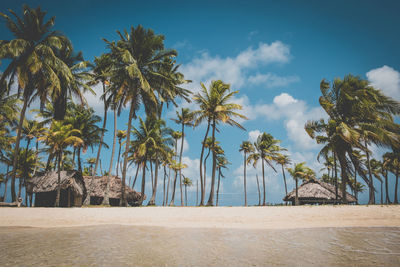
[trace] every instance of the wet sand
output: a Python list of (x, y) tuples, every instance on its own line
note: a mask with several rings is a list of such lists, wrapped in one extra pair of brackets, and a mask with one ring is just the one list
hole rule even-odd
[(0, 227), (0, 266), (170, 266), (358, 266), (400, 266), (400, 228), (321, 228), (268, 230), (189, 228), (180, 228), (105, 225), (101, 226), (42, 228)]
[(152, 226), (182, 228), (207, 228), (240, 229), (288, 229), (334, 227), (400, 227), (400, 205), (382, 206), (376, 205), (372, 206), (302, 206), (294, 207), (290, 206), (268, 207), (161, 207), (115, 208), (94, 207), (84, 208), (0, 208), (0, 226), (49, 227), (66, 227), (77, 226), (110, 225), (114, 224), (121, 225)]

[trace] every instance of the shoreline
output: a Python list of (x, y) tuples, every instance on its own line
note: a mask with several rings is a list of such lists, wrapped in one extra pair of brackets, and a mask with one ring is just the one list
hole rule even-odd
[(288, 229), (338, 227), (400, 227), (400, 205), (380, 206), (346, 206), (309, 206), (249, 207), (143, 207), (121, 208), (117, 207), (81, 208), (0, 208), (0, 227), (35, 227), (46, 228), (112, 225), (153, 226), (180, 228), (264, 229)]

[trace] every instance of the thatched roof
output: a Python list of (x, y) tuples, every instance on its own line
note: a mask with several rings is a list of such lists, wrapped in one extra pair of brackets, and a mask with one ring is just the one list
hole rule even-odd
[[(104, 197), (106, 189), (107, 180), (107, 176), (95, 176), (93, 180), (93, 187), (91, 191), (91, 197)], [(109, 198), (113, 198), (117, 199), (121, 198), (121, 192), (122, 182), (120, 178), (116, 176), (110, 176)], [(135, 202), (139, 201), (142, 193), (137, 192), (126, 185), (125, 189), (127, 200)], [(87, 190), (91, 184), (92, 176), (84, 176), (84, 179)]]
[[(298, 196), (299, 200), (319, 200), (324, 201), (322, 200), (334, 201), (336, 197), (335, 190), (335, 186), (328, 183), (323, 182), (318, 179), (310, 180), (303, 183), (302, 185), (298, 187)], [(288, 195), (284, 197), (283, 201), (294, 201), (296, 193), (295, 189), (288, 194)], [(348, 193), (346, 193), (346, 197), (348, 202), (356, 202), (355, 197)], [(338, 199), (341, 200), (343, 195), (339, 187), (338, 190)]]
[[(58, 175), (56, 171), (50, 171), (52, 172), (47, 172), (42, 175), (35, 176), (28, 182), (31, 184), (33, 193), (38, 193), (49, 192), (57, 190), (58, 180)], [(73, 171), (60, 171), (61, 185), (61, 189), (65, 189), (70, 188), (78, 195), (83, 196), (85, 192), (85, 186), (82, 177), (79, 172)]]

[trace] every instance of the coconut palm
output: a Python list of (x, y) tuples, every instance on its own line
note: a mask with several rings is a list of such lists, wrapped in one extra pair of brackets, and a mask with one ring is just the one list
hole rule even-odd
[(189, 178), (184, 176), (183, 182), (182, 182), (185, 188), (185, 202), (186, 206), (188, 206), (187, 191), (187, 187), (193, 186), (192, 185), (192, 180)]
[(296, 206), (299, 205), (298, 194), (298, 180), (307, 177), (307, 172), (309, 172), (310, 174), (309, 167), (308, 169), (305, 165), (305, 162), (301, 162), (303, 163), (294, 164), (294, 168), (289, 168), (287, 169), (289, 173), (293, 178), (295, 181), (295, 204)]
[(230, 164), (224, 154), (224, 151), (221, 149), (218, 153), (217, 159), (218, 177), (217, 189), (216, 196), (216, 206), (218, 206), (219, 200), (220, 181), (221, 177), (223, 178), (225, 177), (222, 172), (222, 168), (227, 168), (227, 165)]
[[(235, 111), (243, 109), (241, 105), (230, 102), (233, 96), (239, 92), (237, 91), (230, 91), (230, 85), (220, 80), (216, 81), (212, 81), (208, 90), (202, 82), (201, 85), (201, 91), (193, 97), (194, 101), (198, 104), (200, 109), (194, 112), (195, 120), (195, 125), (198, 125), (202, 122), (207, 121), (207, 128), (205, 137), (203, 142), (207, 139), (210, 126), (212, 127), (212, 140), (216, 140), (215, 135), (217, 124), (221, 123), (225, 123), (229, 125), (244, 129), (242, 125), (234, 120), (236, 118), (247, 119), (245, 116)], [(207, 205), (212, 206), (214, 203), (214, 191), (216, 167), (216, 159), (217, 155), (214, 149), (213, 154), (213, 163), (211, 181), (211, 187), (210, 194)], [(204, 183), (202, 169), (202, 163), (204, 151), (204, 143), (203, 143), (200, 159), (200, 176), (201, 184)], [(200, 206), (204, 204), (204, 196), (202, 194)]]
[(371, 159), (370, 162), (370, 166), (372, 173), (376, 179), (380, 182), (381, 186), (380, 190), (381, 200), (381, 204), (383, 204), (383, 180), (381, 176), (382, 172), (383, 163), (378, 160), (374, 159)]
[(170, 167), (175, 173), (175, 175), (172, 187), (171, 202), (170, 200), (169, 206), (174, 206), (175, 193), (176, 187), (177, 176), (178, 172), (182, 169), (187, 168), (187, 165), (185, 164), (179, 164), (181, 163), (174, 161), (176, 160), (172, 160), (171, 164), (170, 162)]
[(53, 121), (51, 128), (44, 132), (44, 136), (40, 138), (42, 140), (50, 147), (52, 152), (57, 155), (58, 180), (57, 191), (55, 206), (58, 207), (60, 198), (60, 183), (61, 179), (60, 175), (61, 169), (61, 160), (63, 155), (63, 151), (69, 146), (71, 145), (76, 147), (81, 145), (85, 142), (79, 137), (75, 135), (81, 134), (80, 130), (73, 128), (73, 125), (69, 124), (65, 124), (61, 121)]
[(124, 106), (129, 105), (129, 113), (126, 146), (124, 153), (124, 159), (122, 171), (122, 186), (121, 205), (126, 207), (125, 187), (126, 173), (128, 161), (128, 154), (130, 143), (130, 136), (132, 124), (132, 119), (136, 118), (136, 113), (139, 108), (141, 103), (145, 103), (145, 108), (146, 114), (154, 114), (157, 107), (157, 101), (154, 88), (160, 84), (160, 79), (168, 79), (159, 72), (160, 68), (165, 62), (163, 59), (176, 56), (176, 51), (172, 50), (164, 50), (163, 36), (154, 34), (152, 29), (145, 30), (140, 24), (137, 28), (131, 27), (131, 31), (117, 32), (121, 38), (116, 42), (111, 42), (104, 39), (110, 49), (110, 53), (113, 60), (113, 67), (111, 73), (110, 84), (110, 94), (115, 96), (113, 97), (118, 104), (119, 112)]
[[(16, 77), (18, 78), (18, 96), (22, 92), (23, 103), (19, 120), (13, 158), (12, 184), (15, 184), (16, 168), (18, 160), (20, 140), (22, 131), (22, 126), (28, 105), (35, 97), (39, 97), (43, 105), (47, 100), (46, 96), (51, 95), (57, 95), (65, 89), (62, 86), (61, 79), (70, 80), (73, 78), (70, 70), (66, 64), (56, 56), (55, 51), (69, 44), (66, 37), (57, 32), (51, 31), (55, 18), (53, 17), (46, 21), (45, 19), (46, 13), (40, 7), (33, 9), (24, 4), (23, 8), (22, 17), (20, 17), (12, 10), (8, 11), (15, 17), (15, 21), (9, 16), (3, 13), (0, 14), (6, 21), (6, 25), (16, 39), (10, 40), (0, 40), (0, 59), (8, 59), (10, 62), (0, 77), (0, 84), (3, 85), (7, 79), (8, 84), (1, 86), (0, 91), (9, 90)], [(12, 201), (16, 201), (15, 191), (12, 190)]]
[(119, 149), (117, 161), (116, 172), (116, 176), (118, 176), (118, 171), (120, 164), (120, 157), (122, 145), (123, 142), (121, 141), (126, 138), (126, 131), (120, 130), (117, 131), (117, 136), (119, 145)]
[(284, 182), (285, 190), (285, 196), (288, 195), (286, 179), (284, 168), (290, 164), (291, 164), (291, 158), (290, 160), (289, 156), (283, 154), (279, 154), (276, 159), (276, 163), (280, 164), (281, 166)]
[(388, 176), (388, 173), (391, 166), (391, 154), (389, 153), (385, 153), (382, 158), (382, 175), (385, 179), (385, 203), (387, 204), (391, 204), (390, 198), (389, 195)]
[[(181, 134), (182, 132), (181, 144), (179, 156), (179, 163), (182, 164), (182, 158), (184, 142), (185, 134), (185, 126), (193, 126), (194, 114), (187, 108), (181, 108), (181, 112), (176, 111), (176, 113), (177, 119), (172, 119), (175, 123), (180, 124), (182, 129)], [(179, 175), (180, 179), (180, 186), (181, 196), (182, 196), (182, 174), (180, 169)], [(182, 198), (182, 197), (181, 198), (181, 203), (183, 203)]]
[(265, 177), (264, 162), (266, 163), (276, 172), (275, 167), (271, 164), (277, 159), (279, 155), (279, 151), (283, 150), (279, 147), (280, 140), (275, 139), (272, 135), (264, 132), (258, 136), (257, 141), (254, 143), (255, 151), (249, 155), (248, 160), (249, 162), (253, 161), (253, 166), (256, 166), (259, 159), (261, 159), (262, 170), (263, 180), (263, 206), (267, 205), (266, 204), (266, 194)]
[(243, 161), (244, 168), (244, 175), (243, 173), (244, 181), (244, 194), (245, 206), (247, 206), (247, 197), (246, 178), (246, 167), (248, 162), (247, 161), (247, 154), (255, 152), (254, 151), (254, 147), (250, 141), (243, 141), (240, 147), (239, 151), (244, 153), (244, 163)]

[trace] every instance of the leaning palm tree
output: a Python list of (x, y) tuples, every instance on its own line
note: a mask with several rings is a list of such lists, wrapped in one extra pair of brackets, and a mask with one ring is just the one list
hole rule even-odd
[(248, 162), (253, 161), (253, 166), (256, 166), (259, 159), (261, 159), (262, 172), (263, 180), (263, 206), (267, 205), (266, 204), (266, 188), (265, 177), (264, 162), (267, 163), (276, 173), (276, 170), (272, 163), (276, 160), (279, 155), (279, 151), (283, 149), (278, 145), (281, 141), (276, 139), (271, 135), (264, 132), (258, 136), (257, 140), (254, 144), (255, 152), (251, 153), (248, 158)]
[(124, 106), (129, 105), (129, 115), (128, 122), (127, 137), (124, 154), (124, 159), (122, 171), (122, 183), (121, 206), (126, 206), (125, 185), (129, 147), (131, 144), (130, 137), (132, 126), (132, 119), (136, 119), (136, 113), (139, 108), (141, 103), (145, 103), (145, 110), (147, 114), (151, 114), (156, 111), (157, 101), (154, 88), (160, 84), (160, 79), (169, 79), (160, 73), (160, 66), (165, 63), (163, 59), (172, 57), (177, 55), (176, 50), (164, 50), (163, 36), (154, 34), (152, 29), (145, 30), (140, 24), (137, 28), (131, 27), (130, 33), (126, 30), (122, 33), (117, 31), (121, 39), (116, 42), (111, 42), (104, 39), (110, 49), (110, 53), (113, 60), (113, 67), (110, 76), (110, 93), (118, 104), (119, 112)]
[(291, 164), (291, 158), (290, 160), (289, 156), (283, 154), (279, 154), (276, 159), (276, 163), (280, 164), (281, 165), (282, 173), (284, 181), (285, 191), (285, 196), (288, 195), (286, 179), (284, 168), (290, 164)]
[[(196, 111), (194, 111), (195, 121), (194, 125), (198, 125), (202, 122), (207, 121), (207, 129), (203, 142), (206, 141), (210, 127), (212, 128), (212, 140), (216, 141), (215, 134), (218, 123), (225, 123), (229, 125), (244, 129), (241, 124), (234, 120), (235, 118), (248, 119), (244, 116), (236, 111), (242, 109), (241, 105), (230, 102), (233, 96), (239, 92), (237, 91), (230, 91), (230, 85), (219, 80), (217, 81), (212, 81), (208, 90), (202, 82), (201, 85), (201, 91), (194, 96), (193, 98), (198, 105), (200, 109)], [(217, 156), (215, 150), (213, 150), (213, 161), (211, 181), (211, 189), (207, 205), (212, 206), (214, 203), (214, 191), (216, 168), (216, 160)], [(203, 144), (200, 159), (200, 178), (202, 186), (204, 182), (202, 170), (202, 163), (204, 151), (204, 143)], [(204, 205), (204, 190), (201, 198), (200, 205)]]
[(254, 147), (250, 141), (243, 141), (240, 147), (239, 151), (244, 153), (244, 164), (243, 162), (244, 168), (244, 175), (243, 173), (244, 181), (244, 196), (245, 204), (243, 205), (247, 206), (247, 198), (246, 179), (246, 167), (248, 162), (247, 161), (247, 154), (255, 152), (254, 151)]
[(64, 149), (71, 145), (77, 146), (83, 143), (83, 140), (75, 135), (79, 135), (80, 131), (72, 128), (74, 127), (70, 124), (65, 124), (60, 121), (53, 121), (51, 128), (47, 130), (44, 134), (45, 135), (39, 139), (43, 140), (57, 156), (58, 181), (57, 192), (55, 206), (59, 208), (60, 192), (60, 186), (61, 178), (60, 174), (61, 170), (61, 160), (63, 155)]
[(191, 179), (187, 177), (184, 176), (183, 183), (183, 184), (185, 188), (185, 205), (188, 206), (187, 191), (187, 187), (193, 186), (191, 185), (193, 184)]
[(22, 95), (23, 103), (18, 124), (13, 159), (13, 168), (11, 176), (12, 180), (12, 201), (16, 201), (16, 197), (14, 188), (16, 172), (16, 167), (18, 160), (20, 140), (22, 131), (22, 126), (27, 108), (29, 104), (34, 98), (39, 97), (42, 105), (47, 101), (47, 96), (54, 96), (65, 90), (62, 86), (62, 79), (69, 80), (73, 79), (71, 71), (68, 67), (61, 59), (57, 57), (55, 51), (68, 45), (67, 38), (58, 32), (51, 31), (55, 18), (53, 17), (46, 21), (45, 19), (46, 13), (40, 7), (33, 9), (24, 4), (23, 9), (23, 16), (19, 17), (12, 9), (8, 11), (15, 17), (15, 21), (9, 16), (3, 13), (0, 14), (6, 21), (6, 25), (16, 39), (10, 40), (0, 40), (0, 60), (5, 59), (10, 60), (10, 62), (0, 77), (0, 84), (6, 86), (1, 86), (0, 91), (1, 92), (10, 90), (10, 85), (14, 83), (16, 76), (18, 81), (18, 96)]
[[(181, 134), (182, 132), (181, 144), (179, 156), (179, 163), (182, 164), (182, 158), (184, 142), (185, 134), (185, 126), (193, 126), (194, 114), (187, 108), (181, 108), (181, 112), (180, 113), (176, 111), (176, 113), (177, 119), (172, 119), (175, 123), (180, 124), (182, 129)], [(182, 176), (181, 169), (179, 173), (180, 185), (180, 189), (181, 195), (182, 197)], [(183, 203), (182, 198), (181, 196), (181, 205)]]

